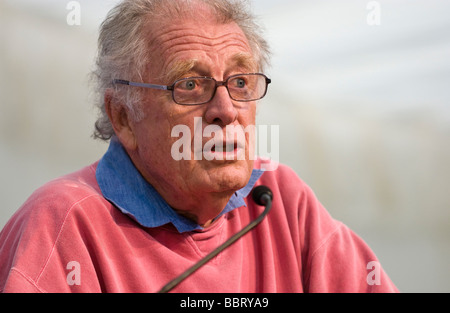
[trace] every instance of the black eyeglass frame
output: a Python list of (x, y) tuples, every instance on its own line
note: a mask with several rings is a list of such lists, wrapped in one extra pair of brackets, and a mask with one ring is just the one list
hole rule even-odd
[[(273, 81), (265, 75), (261, 73), (244, 73), (242, 74), (236, 74), (229, 77), (224, 81), (218, 81), (211, 77), (206, 76), (192, 77), (188, 77), (177, 80), (171, 85), (161, 85), (145, 83), (134, 82), (126, 80), (118, 79), (113, 79), (112, 84), (119, 84), (137, 87), (147, 88), (160, 90), (171, 91), (172, 93), (172, 98), (174, 102), (180, 105), (187, 106), (193, 106), (205, 104), (211, 101), (215, 96), (218, 87), (223, 86), (227, 89), (229, 95), (232, 100), (240, 102), (249, 102), (256, 101), (260, 100), (266, 96), (268, 89), (268, 85)], [(215, 82), (214, 90), (210, 99), (206, 101), (200, 103), (192, 104), (187, 104), (179, 103), (175, 98), (175, 86), (180, 83), (180, 82), (194, 79), (208, 79)], [(233, 98), (228, 87), (228, 83), (231, 79), (242, 76), (249, 76), (247, 75), (259, 76), (264, 77), (266, 83), (265, 90), (262, 96), (256, 99), (240, 100)]]

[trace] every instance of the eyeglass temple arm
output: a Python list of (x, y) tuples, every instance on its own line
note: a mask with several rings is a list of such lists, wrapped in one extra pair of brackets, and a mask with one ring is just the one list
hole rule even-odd
[(166, 90), (171, 90), (171, 86), (161, 85), (150, 84), (127, 81), (127, 80), (114, 79), (113, 82), (113, 84), (120, 84), (138, 87), (149, 88), (153, 89)]

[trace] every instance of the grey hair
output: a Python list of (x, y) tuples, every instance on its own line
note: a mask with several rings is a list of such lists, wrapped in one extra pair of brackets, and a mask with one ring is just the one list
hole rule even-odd
[(195, 2), (202, 2), (210, 6), (216, 16), (218, 21), (223, 23), (234, 22), (240, 27), (247, 38), (261, 71), (269, 64), (269, 58), (270, 54), (268, 45), (261, 34), (261, 28), (256, 22), (255, 17), (251, 14), (248, 1), (244, 0), (123, 0), (109, 12), (105, 20), (101, 25), (98, 42), (98, 54), (96, 62), (96, 69), (91, 73), (96, 85), (95, 91), (98, 96), (96, 104), (100, 112), (96, 122), (93, 137), (107, 142), (114, 134), (113, 128), (105, 109), (104, 96), (107, 89), (114, 90), (114, 96), (126, 105), (133, 118), (138, 121), (144, 117), (139, 104), (142, 96), (139, 88), (131, 88), (123, 86), (116, 86), (112, 84), (113, 79), (137, 80), (145, 82), (142, 77), (145, 68), (149, 63), (149, 55), (147, 47), (148, 41), (142, 37), (143, 31), (147, 21), (164, 18), (169, 19), (181, 14), (195, 14), (194, 10), (189, 10)]

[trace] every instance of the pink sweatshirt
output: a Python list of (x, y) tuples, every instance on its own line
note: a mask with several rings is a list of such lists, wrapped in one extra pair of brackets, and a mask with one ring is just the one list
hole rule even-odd
[[(144, 228), (116, 208), (102, 196), (95, 174), (97, 163), (78, 172), (50, 182), (35, 192), (7, 224), (0, 234), (0, 291), (7, 292), (156, 292), (171, 280), (180, 274), (245, 226), (263, 211), (263, 207), (258, 206), (248, 197), (244, 206), (225, 214), (211, 227), (201, 231), (180, 233), (170, 224), (155, 228)], [(308, 187), (287, 167), (280, 165), (276, 171), (264, 173), (255, 185), (265, 184), (272, 189), (274, 196), (272, 210), (261, 224), (176, 287), (172, 292), (221, 292), (225, 293), (282, 292), (397, 292), (396, 288), (380, 266), (375, 255), (364, 242), (343, 224), (331, 218)]]

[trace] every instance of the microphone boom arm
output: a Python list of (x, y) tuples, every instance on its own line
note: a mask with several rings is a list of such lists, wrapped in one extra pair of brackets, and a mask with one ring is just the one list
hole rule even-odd
[(270, 211), (272, 204), (272, 196), (269, 189), (269, 193), (264, 193), (260, 195), (260, 201), (257, 201), (257, 203), (265, 206), (265, 210), (253, 221), (249, 223), (246, 227), (231, 237), (224, 243), (210, 253), (194, 265), (179, 276), (164, 286), (158, 293), (166, 293), (172, 290), (176, 286), (216, 256), (225, 249), (230, 246), (247, 233), (258, 225)]

